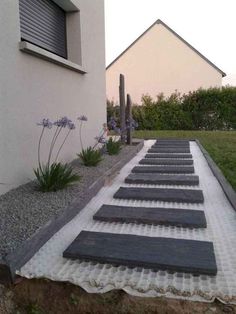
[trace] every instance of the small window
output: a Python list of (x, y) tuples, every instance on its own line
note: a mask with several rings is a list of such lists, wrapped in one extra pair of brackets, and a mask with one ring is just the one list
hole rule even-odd
[(29, 42), (47, 50), (64, 58), (67, 58), (66, 31), (66, 12), (51, 0), (19, 0), (20, 18), (21, 40)]

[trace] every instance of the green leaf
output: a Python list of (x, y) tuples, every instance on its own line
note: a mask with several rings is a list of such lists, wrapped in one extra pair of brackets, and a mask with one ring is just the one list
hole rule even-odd
[(64, 188), (80, 180), (80, 176), (74, 173), (73, 174), (73, 169), (71, 165), (67, 164), (58, 163), (54, 163), (49, 167), (44, 165), (40, 168), (34, 169), (34, 173), (37, 179), (39, 185), (39, 189), (43, 192), (50, 192), (59, 190)]
[(85, 166), (92, 167), (90, 166), (94, 167), (98, 165), (102, 160), (102, 155), (100, 151), (100, 150), (93, 149), (92, 147), (88, 147), (87, 149), (83, 149), (81, 153), (79, 154), (78, 155), (82, 161)]

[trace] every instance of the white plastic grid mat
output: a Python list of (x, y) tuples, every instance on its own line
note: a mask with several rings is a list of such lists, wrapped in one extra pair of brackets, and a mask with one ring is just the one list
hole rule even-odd
[[(17, 273), (25, 278), (46, 278), (56, 281), (67, 281), (79, 286), (91, 293), (103, 293), (115, 289), (122, 289), (133, 296), (152, 297), (161, 296), (210, 302), (217, 298), (224, 302), (236, 303), (236, 213), (228, 201), (219, 183), (212, 173), (196, 142), (191, 142), (191, 151), (194, 160), (195, 174), (200, 176), (200, 184), (198, 188), (203, 190), (205, 200), (203, 204), (182, 204), (150, 201), (114, 200), (113, 195), (120, 186), (126, 186), (124, 180), (131, 170), (144, 156), (148, 148), (153, 145), (154, 141), (145, 141), (145, 147), (126, 165), (122, 168), (119, 174), (109, 186), (103, 187), (100, 191), (74, 219), (66, 225), (49, 240)], [(156, 237), (168, 237), (212, 241), (214, 245), (218, 270), (217, 276), (195, 276), (184, 273), (175, 273), (171, 274), (165, 271), (155, 271), (139, 268), (130, 269), (124, 266), (117, 267), (107, 264), (100, 264), (92, 262), (76, 261), (63, 258), (62, 253), (82, 230), (142, 235)], [(155, 206), (176, 208), (201, 209), (205, 211), (208, 227), (204, 229), (193, 229), (148, 225), (109, 223), (93, 221), (93, 214), (104, 204), (108, 204), (132, 206)]]

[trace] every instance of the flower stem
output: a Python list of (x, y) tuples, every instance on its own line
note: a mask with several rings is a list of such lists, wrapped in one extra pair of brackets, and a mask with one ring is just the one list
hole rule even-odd
[(79, 132), (80, 138), (80, 142), (82, 150), (83, 150), (82, 136), (82, 127), (83, 121), (80, 121), (80, 127)]
[(41, 143), (45, 128), (44, 126), (43, 128), (39, 139), (38, 148), (38, 162), (40, 171), (42, 171), (41, 162), (40, 157)]
[(55, 164), (56, 162), (60, 152), (68, 137), (71, 131), (70, 129), (67, 134), (64, 139), (64, 140), (61, 145), (58, 151), (55, 159)]
[(50, 147), (49, 155), (47, 165), (49, 169), (52, 154), (53, 150), (54, 147), (58, 137), (62, 129), (62, 127), (57, 127), (57, 128), (53, 137)]
[(99, 136), (97, 141), (93, 147), (93, 149), (95, 149), (99, 143), (99, 140), (104, 137), (104, 135), (106, 132), (106, 130), (100, 131), (103, 133), (99, 133), (102, 135)]

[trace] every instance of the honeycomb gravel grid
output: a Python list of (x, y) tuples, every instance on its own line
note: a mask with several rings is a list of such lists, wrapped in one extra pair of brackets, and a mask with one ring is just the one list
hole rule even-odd
[[(144, 156), (149, 148), (153, 145), (154, 141), (145, 141), (145, 147), (128, 163), (122, 168), (119, 174), (109, 186), (103, 187), (100, 191), (75, 218), (52, 237), (34, 256), (30, 261), (17, 271), (17, 274), (27, 278), (46, 278), (56, 281), (70, 282), (81, 287), (91, 293), (104, 293), (114, 289), (122, 289), (133, 296), (151, 297), (162, 296), (189, 300), (211, 302), (217, 298), (223, 302), (236, 304), (236, 250), (236, 214), (226, 197), (219, 183), (212, 173), (198, 145), (194, 142), (190, 142), (190, 148), (194, 159), (195, 175), (199, 175), (200, 181), (198, 188), (203, 190), (205, 200), (204, 204), (190, 204), (161, 202), (114, 200), (113, 195), (120, 186), (131, 186), (124, 183), (124, 179), (131, 170)], [(117, 267), (107, 264), (70, 260), (62, 258), (62, 253), (77, 236), (81, 230), (131, 234), (155, 237), (168, 237), (197, 240), (213, 241), (218, 271), (217, 276), (195, 276), (184, 273), (170, 273), (166, 271), (153, 271), (149, 269), (136, 268), (132, 269), (124, 266)], [(95, 221), (91, 218), (103, 204), (131, 206), (139, 206), (175, 208), (183, 208), (195, 210), (204, 210), (208, 225), (207, 229), (193, 229), (148, 225), (109, 223)], [(148, 186), (146, 185), (131, 185), (135, 186)], [(158, 184), (152, 187), (160, 187)], [(191, 188), (186, 185), (186, 189)]]

